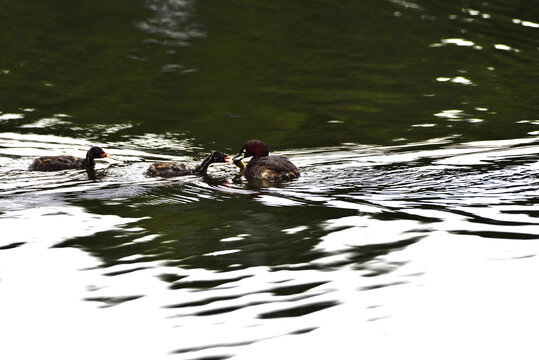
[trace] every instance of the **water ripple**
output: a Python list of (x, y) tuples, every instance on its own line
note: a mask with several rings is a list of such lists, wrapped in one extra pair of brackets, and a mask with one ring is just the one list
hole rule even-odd
[[(174, 179), (154, 179), (143, 174), (149, 163), (157, 159), (193, 160), (182, 152), (169, 149), (160, 154), (123, 148), (114, 144), (103, 144), (118, 156), (99, 170), (103, 177), (89, 180), (84, 172), (32, 173), (23, 168), (33, 155), (32, 142), (40, 143), (39, 150), (53, 146), (40, 137), (13, 140), (17, 146), (3, 151), (1, 173), (5, 180), (0, 191), (0, 224), (18, 229), (19, 235), (1, 242), (0, 255), (31, 248), (36, 241), (56, 251), (81, 250), (96, 260), (84, 270), (93, 279), (77, 298), (101, 308), (118, 309), (148, 307), (161, 309), (166, 326), (174, 329), (175, 337), (194, 339), (183, 346), (175, 345), (170, 351), (184, 357), (219, 357), (291, 338), (315, 337), (331, 323), (328, 317), (354, 314), (358, 322), (373, 329), (393, 319), (394, 293), (416, 293), (433, 276), (445, 276), (443, 261), (475, 264), (478, 256), (488, 268), (504, 261), (534, 262), (536, 258), (533, 240), (539, 239), (539, 211), (534, 208), (537, 201), (538, 138), (534, 138), (452, 145), (441, 140), (434, 148), (430, 142), (391, 147), (379, 147), (348, 144), (334, 148), (302, 149), (283, 152), (303, 170), (300, 179), (274, 186), (252, 187), (247, 181), (234, 179), (235, 169), (224, 166), (213, 166), (207, 177), (190, 176)], [(41, 227), (19, 229), (28, 218), (41, 218), (43, 226), (56, 228), (45, 237)], [(451, 245), (457, 242), (466, 242), (466, 247)], [(74, 143), (72, 150), (84, 147)]]

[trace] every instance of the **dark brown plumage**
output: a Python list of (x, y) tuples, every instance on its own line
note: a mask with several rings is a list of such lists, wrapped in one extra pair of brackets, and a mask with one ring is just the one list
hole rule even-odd
[(86, 155), (86, 158), (81, 158), (67, 155), (53, 156), (45, 156), (35, 159), (33, 163), (30, 166), (30, 170), (39, 171), (56, 171), (70, 169), (87, 169), (95, 167), (95, 158), (104, 158), (110, 156), (101, 148), (96, 146), (89, 149)]
[(193, 175), (204, 174), (212, 163), (224, 163), (230, 161), (230, 157), (224, 153), (219, 151), (216, 151), (207, 156), (199, 165), (192, 167), (182, 163), (171, 163), (167, 162), (163, 163), (154, 163), (148, 168), (147, 173), (150, 176), (173, 177), (178, 176)]
[(269, 150), (267, 145), (263, 142), (259, 140), (250, 140), (244, 144), (241, 150), (233, 159), (234, 163), (241, 169), (241, 165), (238, 165), (241, 159), (252, 156), (252, 158), (245, 167), (243, 174), (248, 180), (270, 180), (274, 181), (295, 179), (300, 176), (300, 172), (296, 166), (286, 157), (278, 155), (269, 155)]

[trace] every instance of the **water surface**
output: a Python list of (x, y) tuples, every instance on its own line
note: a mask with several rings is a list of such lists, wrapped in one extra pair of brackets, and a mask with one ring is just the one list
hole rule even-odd
[[(118, 359), (387, 358), (536, 358), (535, 335), (537, 292), (533, 275), (537, 272), (539, 135), (536, 85), (539, 13), (525, 3), (367, 1), (242, 3), (159, 0), (94, 3), (58, 1), (6, 3), (0, 19), (6, 30), (0, 41), (5, 55), (0, 60), (0, 229), (0, 329), (2, 358)], [(213, 149), (233, 154), (251, 137), (267, 141), (272, 152), (288, 156), (303, 172), (299, 180), (259, 187), (237, 178), (235, 168), (226, 164), (213, 164), (207, 175), (165, 179), (147, 177), (144, 172), (153, 161), (199, 162)], [(99, 162), (90, 177), (86, 171), (32, 172), (27, 168), (36, 156), (67, 154), (82, 156), (92, 144), (102, 146), (112, 157)]]

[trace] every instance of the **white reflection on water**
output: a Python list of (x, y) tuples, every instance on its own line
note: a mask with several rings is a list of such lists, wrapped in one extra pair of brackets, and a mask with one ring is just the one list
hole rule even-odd
[(0, 120), (7, 120), (20, 119), (24, 117), (24, 115), (22, 114), (17, 114), (5, 113), (0, 115)]
[[(254, 354), (260, 359), (302, 357), (320, 359), (337, 357), (347, 359), (362, 357), (386, 359), (393, 358), (435, 359), (474, 358), (514, 358), (531, 359), (538, 353), (534, 338), (539, 312), (534, 310), (539, 299), (539, 293), (528, 277), (538, 269), (537, 244), (521, 242), (514, 246), (503, 239), (494, 243), (484, 240), (457, 239), (439, 234), (410, 247), (401, 253), (391, 254), (388, 259), (413, 259), (406, 264), (397, 268), (389, 275), (383, 275), (374, 282), (374, 290), (354, 291), (353, 284), (362, 285), (368, 278), (353, 277), (353, 272), (333, 274), (341, 279), (338, 296), (342, 304), (311, 315), (315, 323), (324, 324), (319, 328), (303, 335), (271, 339), (240, 348), (238, 359), (247, 359)], [(379, 286), (383, 278), (388, 286)]]
[(154, 14), (154, 16), (137, 23), (138, 28), (157, 38), (158, 40), (152, 39), (148, 41), (161, 41), (168, 45), (177, 46), (188, 46), (193, 40), (205, 37), (206, 33), (201, 24), (197, 23), (196, 19), (193, 15), (194, 11), (194, 2), (187, 0), (168, 0), (164, 1), (146, 0), (146, 5)]
[[(0, 247), (16, 244), (14, 248), (0, 250), (0, 317), (2, 321), (0, 336), (4, 340), (0, 349), (0, 357), (4, 359), (26, 359), (39, 358), (46, 354), (53, 354), (58, 359), (76, 358), (81, 359), (91, 359), (107, 357), (119, 358), (133, 351), (133, 358), (153, 358), (154, 350), (144, 345), (147, 334), (145, 330), (160, 328), (162, 337), (153, 340), (154, 344), (165, 341), (166, 325), (161, 316), (154, 316), (159, 307), (148, 307), (134, 322), (132, 309), (127, 306), (113, 312), (103, 311), (90, 302), (80, 301), (97, 288), (112, 286), (103, 281), (93, 268), (99, 267), (100, 263), (96, 258), (80, 250), (72, 248), (51, 249), (58, 241), (76, 236), (84, 236), (126, 225), (136, 220), (112, 215), (106, 216), (91, 214), (76, 206), (42, 204), (38, 207), (14, 211), (0, 216), (0, 227), (4, 235), (0, 241)], [(116, 291), (130, 291), (124, 286), (116, 287)], [(163, 284), (155, 279), (154, 286)], [(130, 326), (135, 322), (143, 326)], [(142, 302), (136, 306), (141, 311)], [(148, 290), (151, 284), (145, 284)]]
[(521, 24), (522, 26), (535, 28), (539, 28), (539, 23), (535, 23), (530, 21), (526, 21), (518, 19), (513, 19), (512, 22), (516, 24)]

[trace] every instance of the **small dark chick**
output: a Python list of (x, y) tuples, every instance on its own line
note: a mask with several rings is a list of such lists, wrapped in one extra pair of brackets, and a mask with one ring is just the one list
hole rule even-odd
[(219, 151), (215, 151), (207, 156), (199, 165), (193, 167), (182, 163), (178, 163), (162, 162), (154, 163), (148, 168), (147, 173), (150, 176), (170, 177), (205, 174), (209, 166), (213, 163), (223, 163), (231, 161), (230, 157), (224, 153)]
[(44, 156), (34, 160), (29, 169), (36, 171), (56, 171), (70, 169), (93, 169), (95, 165), (94, 159), (101, 158), (110, 157), (102, 148), (95, 146), (88, 150), (85, 158), (81, 158), (68, 155), (52, 156)]

